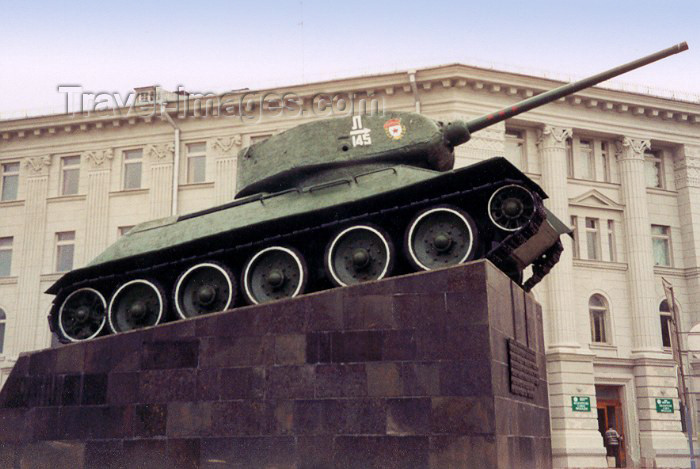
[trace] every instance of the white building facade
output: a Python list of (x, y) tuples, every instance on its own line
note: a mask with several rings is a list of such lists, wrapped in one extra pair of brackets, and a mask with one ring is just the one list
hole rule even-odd
[[(533, 290), (544, 311), (554, 467), (608, 467), (601, 432), (613, 425), (624, 436), (620, 461), (628, 467), (688, 467), (687, 437), (679, 409), (676, 370), (669, 347), (668, 314), (660, 277), (672, 282), (682, 311), (682, 328), (685, 332), (700, 321), (700, 104), (594, 87), (476, 133), (470, 142), (456, 149), (457, 167), (503, 154), (547, 191), (549, 208), (575, 228), (575, 240), (565, 240), (565, 251), (555, 270)], [(237, 152), (249, 143), (315, 118), (348, 114), (350, 101), (359, 109), (417, 111), (439, 120), (470, 119), (559, 85), (544, 78), (452, 65), (407, 72), (345, 79), (274, 90), (276, 98), (290, 92), (297, 103), (282, 113), (273, 97), (258, 107), (263, 91), (243, 96), (249, 119), (234, 105), (214, 113), (200, 101), (183, 110), (184, 96), (170, 95), (171, 123), (145, 108), (47, 116), (0, 122), (0, 364), (3, 381), (19, 353), (48, 347), (52, 343), (46, 318), (52, 297), (42, 293), (66, 271), (84, 265), (132, 226), (150, 219), (195, 211), (234, 199)], [(673, 410), (657, 405), (657, 399), (672, 400)], [(691, 412), (697, 429), (697, 404), (691, 401)], [(227, 103), (241, 103), (239, 93)], [(179, 147), (175, 143), (175, 127), (179, 132)], [(700, 380), (690, 385), (700, 391)]]

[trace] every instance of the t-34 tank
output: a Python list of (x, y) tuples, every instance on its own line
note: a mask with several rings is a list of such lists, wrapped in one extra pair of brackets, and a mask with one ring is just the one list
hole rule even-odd
[[(187, 318), (233, 308), (239, 305), (261, 303), (333, 287), (344, 286), (408, 272), (435, 269), (485, 257), (529, 290), (555, 265), (563, 248), (559, 237), (570, 230), (543, 207), (544, 191), (504, 158), (493, 158), (453, 171), (454, 147), (469, 141), (471, 133), (688, 48), (684, 43), (599, 74), (555, 89), (469, 121), (437, 122), (419, 114), (402, 112), (321, 120), (298, 126), (242, 150), (238, 159), (237, 198), (233, 202), (195, 213), (151, 221), (135, 227), (86, 266), (67, 273), (46, 291), (56, 297), (48, 320), (52, 331), (64, 342), (86, 340), (108, 332), (115, 333), (153, 325), (170, 319)], [(522, 271), (532, 264), (532, 277), (522, 282)]]

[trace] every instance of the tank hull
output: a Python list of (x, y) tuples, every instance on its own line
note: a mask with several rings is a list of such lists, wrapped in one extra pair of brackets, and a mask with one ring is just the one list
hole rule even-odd
[[(428, 207), (448, 204), (462, 209), (474, 219), (478, 232), (476, 246), (469, 259), (487, 257), (517, 280), (521, 270), (557, 242), (563, 228), (541, 219), (531, 233), (504, 251), (496, 248), (514, 234), (497, 229), (489, 219), (487, 212), (488, 199), (496, 188), (510, 184), (522, 185), (540, 200), (547, 197), (540, 187), (503, 158), (493, 158), (459, 169), (443, 172), (399, 165), (357, 174), (350, 178), (336, 180), (300, 189), (254, 196), (192, 214), (148, 222), (138, 226), (111, 246), (85, 267), (67, 273), (46, 292), (57, 296), (49, 320), (52, 330), (57, 330), (57, 307), (68, 294), (78, 288), (90, 288), (100, 291), (105, 298), (112, 296), (117, 287), (132, 278), (158, 279), (167, 294), (178, 274), (200, 262), (215, 261), (229, 266), (235, 278), (240, 279), (245, 260), (265, 246), (276, 245), (290, 246), (299, 251), (308, 264), (308, 279), (305, 292), (322, 290), (334, 286), (325, 271), (321, 255), (333, 234), (344, 227), (359, 223), (381, 227), (400, 251), (407, 224), (416, 213)], [(415, 271), (404, 255), (396, 255), (392, 275)], [(174, 314), (166, 312), (164, 318), (177, 318)]]

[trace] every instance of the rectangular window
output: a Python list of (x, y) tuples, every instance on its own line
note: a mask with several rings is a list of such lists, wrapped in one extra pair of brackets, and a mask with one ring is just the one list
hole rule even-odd
[(601, 142), (601, 162), (603, 173), (603, 182), (611, 182), (610, 154), (608, 148), (608, 142)]
[(80, 171), (80, 156), (69, 156), (61, 159), (62, 172), (61, 173), (61, 195), (70, 195), (77, 194), (78, 190)]
[(660, 266), (671, 266), (671, 248), (670, 227), (659, 225), (651, 225), (652, 235), (652, 245), (655, 265)]
[(124, 166), (123, 189), (137, 189), (141, 188), (142, 158), (143, 154), (142, 150), (130, 150), (124, 152)]
[(75, 239), (75, 234), (74, 230), (69, 232), (56, 232), (56, 272), (65, 272), (70, 271), (73, 267)]
[(664, 174), (663, 159), (660, 153), (656, 151), (645, 151), (645, 172), (647, 187), (664, 188)]
[(8, 201), (17, 199), (19, 180), (19, 173), (20, 165), (19, 162), (1, 164), (2, 173), (1, 186), (2, 184), (0, 199), (2, 201)]
[(579, 246), (578, 231), (578, 221), (576, 216), (571, 216), (571, 226), (573, 238), (572, 240), (573, 254), (573, 258), (578, 259), (580, 256)]
[(571, 138), (566, 139), (567, 162), (567, 178), (574, 178), (574, 168), (573, 147), (573, 143)]
[(592, 142), (588, 140), (580, 140), (579, 145), (579, 152), (581, 160), (581, 171), (580, 178), (588, 180), (594, 180), (595, 176), (594, 155)]
[(206, 143), (187, 144), (187, 183), (199, 183), (205, 181), (206, 161)]
[(4, 237), (0, 239), (0, 277), (5, 277), (11, 275), (12, 249), (13, 237)]
[(521, 170), (524, 170), (523, 166), (524, 162), (524, 143), (523, 132), (519, 130), (506, 129), (505, 138), (505, 153), (506, 159)]
[(134, 229), (134, 225), (129, 225), (131, 226), (124, 226), (118, 227), (118, 235), (119, 237), (123, 236), (129, 232), (133, 227)]
[(600, 252), (599, 219), (587, 218), (585, 219), (586, 229), (586, 233), (587, 249), (588, 259), (595, 260), (600, 260)]
[(671, 328), (672, 316), (669, 314), (660, 314), (661, 329), (662, 341), (663, 347), (671, 348)]
[(606, 343), (605, 316), (606, 310), (597, 310), (591, 309), (590, 313), (591, 315), (591, 328), (592, 342), (597, 343)]
[(607, 220), (607, 235), (608, 239), (609, 259), (612, 263), (616, 261), (615, 237), (614, 220)]

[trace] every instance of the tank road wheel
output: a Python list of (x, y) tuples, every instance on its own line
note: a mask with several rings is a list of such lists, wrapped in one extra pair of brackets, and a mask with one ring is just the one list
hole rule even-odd
[(67, 296), (61, 305), (58, 314), (58, 326), (63, 340), (74, 342), (95, 338), (102, 331), (107, 319), (107, 304), (105, 298), (96, 290), (89, 288), (83, 288), (73, 292)]
[(108, 308), (108, 317), (110, 328), (116, 333), (128, 331), (150, 326), (157, 325), (163, 317), (165, 310), (165, 296), (161, 287), (154, 282), (142, 279), (136, 279), (123, 284), (113, 295)]
[(357, 225), (345, 229), (335, 236), (326, 249), (325, 266), (331, 280), (336, 286), (345, 286), (382, 278), (389, 274), (394, 260), (394, 248), (387, 235), (375, 227), (367, 225)]
[(478, 231), (474, 222), (468, 214), (454, 206), (441, 206), (427, 209), (417, 214), (409, 225), (405, 239), (406, 251), (409, 262), (418, 270), (430, 270), (459, 264), (473, 258), (476, 250)]
[(302, 255), (295, 250), (279, 246), (274, 246), (263, 249), (255, 254), (246, 264), (243, 271), (243, 291), (248, 303), (257, 304), (284, 298), (297, 296), (304, 291), (307, 278), (307, 270)]
[(488, 211), (489, 217), (494, 225), (503, 230), (508, 231), (516, 231), (526, 225), (535, 213), (535, 201), (531, 192), (520, 185), (506, 185), (496, 190), (491, 196), (488, 203)]
[(226, 310), (233, 304), (235, 293), (231, 272), (225, 267), (217, 263), (210, 262), (196, 265), (190, 268), (181, 275), (177, 281), (174, 295), (176, 310), (180, 318), (185, 319), (202, 315)]

